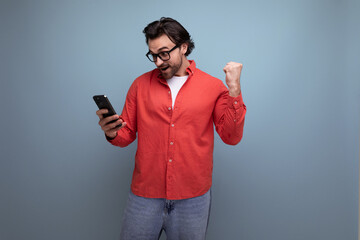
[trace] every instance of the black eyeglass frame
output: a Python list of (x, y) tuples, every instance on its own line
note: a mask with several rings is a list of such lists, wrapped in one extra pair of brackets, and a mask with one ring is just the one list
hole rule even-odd
[[(146, 55), (147, 58), (152, 62), (156, 62), (157, 60), (157, 58), (159, 58), (163, 61), (167, 61), (170, 60), (170, 53), (174, 50), (180, 46), (181, 45), (178, 45), (174, 46), (171, 50), (167, 51), (163, 51), (157, 54), (152, 53), (149, 51)], [(168, 59), (164, 59), (159, 55), (162, 54), (163, 54), (166, 53), (168, 57)]]

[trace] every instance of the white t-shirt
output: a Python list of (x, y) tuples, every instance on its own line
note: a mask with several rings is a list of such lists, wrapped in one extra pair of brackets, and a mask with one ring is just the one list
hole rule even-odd
[(167, 82), (170, 88), (172, 97), (172, 107), (174, 107), (176, 97), (179, 91), (183, 85), (186, 81), (188, 77), (189, 76), (173, 76), (173, 77), (167, 80)]

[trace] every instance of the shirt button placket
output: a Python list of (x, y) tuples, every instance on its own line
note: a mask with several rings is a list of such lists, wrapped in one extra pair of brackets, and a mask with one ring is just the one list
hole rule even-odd
[(175, 109), (171, 107), (172, 100), (171, 95), (171, 91), (168, 91), (169, 97), (169, 101), (170, 105), (168, 108), (169, 113), (170, 111), (169, 128), (169, 138), (168, 142), (169, 146), (168, 148), (167, 169), (167, 176), (166, 183), (167, 195), (169, 196), (173, 196), (176, 189), (173, 188), (175, 179), (176, 179), (174, 167), (174, 144), (175, 130), (174, 126), (175, 126), (172, 120), (174, 116), (174, 111)]

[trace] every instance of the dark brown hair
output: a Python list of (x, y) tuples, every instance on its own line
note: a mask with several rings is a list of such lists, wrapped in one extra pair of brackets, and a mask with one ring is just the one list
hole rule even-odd
[(145, 34), (146, 40), (147, 45), (149, 40), (150, 39), (154, 39), (161, 36), (161, 35), (166, 34), (172, 42), (179, 46), (185, 42), (188, 46), (187, 51), (184, 56), (188, 56), (191, 53), (195, 46), (193, 40), (192, 40), (190, 35), (186, 29), (178, 22), (175, 20), (171, 18), (166, 17), (162, 17), (161, 19), (153, 22), (149, 24), (144, 28), (143, 33)]

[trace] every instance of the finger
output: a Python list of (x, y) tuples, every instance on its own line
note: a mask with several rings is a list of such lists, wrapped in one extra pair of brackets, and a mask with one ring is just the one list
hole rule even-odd
[(113, 123), (107, 125), (112, 129), (117, 129), (117, 130), (121, 128), (123, 123), (123, 120), (121, 119), (119, 119)]
[[(121, 126), (117, 127), (115, 127), (116, 131), (120, 130), (121, 129), (127, 125), (127, 123), (122, 121), (121, 124)], [(117, 126), (120, 125), (119, 123)]]
[(112, 123), (108, 123), (108, 124), (102, 126), (102, 129), (106, 132), (110, 130), (113, 130), (117, 128), (119, 129), (121, 128), (117, 126), (122, 125), (123, 121), (122, 119), (118, 119), (118, 120)]
[(121, 122), (121, 126), (120, 123), (116, 123), (114, 128), (112, 128), (105, 132), (108, 132), (112, 133), (116, 132), (126, 126), (128, 124), (125, 122)]
[(104, 109), (106, 108), (102, 109), (98, 109), (100, 110), (96, 111), (96, 114), (104, 114), (108, 113), (108, 109)]
[(104, 130), (105, 134), (110, 135), (115, 135), (115, 133), (116, 133), (121, 129), (126, 126), (126, 123), (122, 122), (116, 122), (105, 126), (106, 129)]
[(97, 111), (96, 112), (96, 116), (97, 114), (99, 118), (102, 119), (104, 118), (103, 115), (104, 114), (108, 113), (108, 110), (106, 109), (101, 109)]
[(122, 128), (126, 126), (128, 124), (125, 122), (123, 122), (121, 126), (114, 128), (108, 131), (105, 131), (105, 134), (108, 136), (113, 138), (117, 136), (117, 132)]
[(102, 126), (104, 126), (108, 124), (109, 122), (119, 119), (119, 115), (116, 114), (105, 118), (103, 118), (99, 121), (99, 125)]
[(99, 123), (103, 128), (106, 124), (107, 126), (110, 122), (115, 121), (119, 119), (119, 116), (117, 115), (113, 115), (108, 117), (107, 117), (101, 120), (100, 121)]

